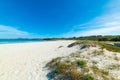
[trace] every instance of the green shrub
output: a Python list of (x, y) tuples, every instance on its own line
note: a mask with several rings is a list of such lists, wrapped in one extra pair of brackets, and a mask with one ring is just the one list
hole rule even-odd
[(82, 60), (78, 60), (77, 59), (76, 64), (82, 68), (86, 66), (86, 61)]
[(89, 74), (84, 75), (82, 76), (82, 80), (96, 80)]
[(120, 52), (120, 47), (114, 46), (107, 44), (103, 43), (105, 44), (101, 44), (103, 49), (105, 48), (106, 49), (110, 51), (116, 52)]

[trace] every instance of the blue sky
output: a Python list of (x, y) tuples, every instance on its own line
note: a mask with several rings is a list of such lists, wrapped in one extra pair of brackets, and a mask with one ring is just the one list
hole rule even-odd
[(116, 35), (120, 34), (120, 0), (0, 0), (0, 38), (18, 38), (22, 37), (25, 38), (44, 37), (67, 37), (80, 36), (99, 35)]

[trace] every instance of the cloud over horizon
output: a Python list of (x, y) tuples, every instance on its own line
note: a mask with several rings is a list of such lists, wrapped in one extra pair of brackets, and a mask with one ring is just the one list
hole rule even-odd
[(20, 37), (24, 37), (29, 35), (31, 34), (25, 31), (20, 30), (11, 26), (0, 25), (0, 38), (6, 38), (6, 36), (10, 36), (7, 38), (13, 38)]
[(119, 32), (120, 28), (120, 0), (115, 0), (117, 1), (111, 0), (110, 1), (109, 3), (105, 5), (104, 10), (101, 16), (96, 17), (90, 21), (86, 23), (78, 25), (75, 25), (72, 30), (67, 33), (63, 34), (62, 36), (66, 37), (77, 36), (77, 37), (79, 36), (83, 36), (98, 35), (120, 35), (120, 30)]

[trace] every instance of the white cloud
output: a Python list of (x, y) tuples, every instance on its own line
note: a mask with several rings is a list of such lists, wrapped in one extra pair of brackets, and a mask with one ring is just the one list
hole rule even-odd
[(25, 31), (20, 30), (16, 28), (10, 26), (0, 25), (0, 38), (9, 38), (13, 37), (11, 38), (18, 37), (24, 37), (29, 35), (31, 34)]
[(111, 27), (107, 27), (96, 29), (92, 29), (94, 30), (87, 31), (80, 33), (74, 34), (77, 36), (79, 36), (79, 34), (82, 36), (97, 35), (116, 35), (120, 33), (120, 26), (115, 26)]
[(75, 36), (82, 36), (97, 35), (120, 35), (120, 0), (109, 0), (111, 1), (107, 4), (106, 4), (102, 15), (100, 16), (98, 16), (90, 21), (84, 24), (76, 25), (74, 26), (72, 30), (67, 33), (66, 33), (61, 36), (68, 36), (66, 37)]

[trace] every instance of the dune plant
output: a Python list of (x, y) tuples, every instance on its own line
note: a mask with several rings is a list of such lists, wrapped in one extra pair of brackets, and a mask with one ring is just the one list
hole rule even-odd
[(104, 49), (104, 48), (110, 51), (115, 52), (120, 52), (120, 47), (115, 46), (104, 43), (101, 43), (102, 48)]
[(89, 74), (85, 74), (87, 75), (83, 75), (81, 80), (95, 80), (94, 77), (93, 77)]
[(86, 61), (82, 60), (80, 60), (80, 59), (76, 61), (77, 66), (80, 66), (82, 68), (86, 66)]

